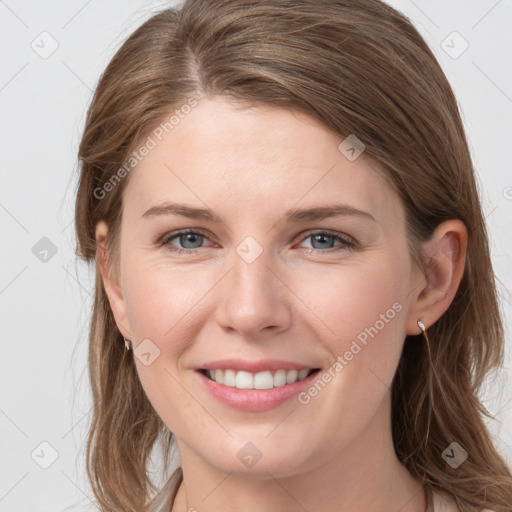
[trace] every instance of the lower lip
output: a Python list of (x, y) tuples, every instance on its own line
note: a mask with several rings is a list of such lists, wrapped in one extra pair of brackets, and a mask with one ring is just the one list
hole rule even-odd
[(247, 389), (240, 389), (223, 385), (212, 380), (207, 377), (200, 371), (196, 371), (207, 391), (215, 398), (222, 403), (232, 408), (247, 411), (267, 411), (275, 408), (292, 398), (297, 396), (300, 392), (307, 388), (316, 377), (319, 371), (317, 370), (301, 381), (286, 385), (263, 390)]

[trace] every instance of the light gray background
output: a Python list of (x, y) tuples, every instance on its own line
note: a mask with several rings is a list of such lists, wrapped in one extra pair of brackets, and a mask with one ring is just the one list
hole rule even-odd
[[(76, 183), (76, 152), (92, 90), (102, 71), (124, 38), (150, 15), (170, 2), (76, 0), (70, 1), (0, 0), (0, 120), (1, 160), (0, 223), (4, 248), (0, 273), (1, 356), (0, 361), (0, 511), (59, 511), (71, 504), (92, 497), (83, 466), (83, 447), (91, 409), (86, 370), (87, 323), (90, 308), (93, 272), (74, 258), (73, 196)], [(394, 0), (389, 3), (406, 13), (431, 45), (452, 84), (461, 107), (481, 185), (483, 202), (491, 238), (492, 254), (507, 322), (507, 332), (511, 333), (512, 247), (510, 228), (512, 217), (512, 176), (509, 153), (512, 131), (512, 0)], [(500, 421), (489, 423), (499, 449), (512, 465), (512, 385), (510, 333), (507, 335), (507, 367), (488, 383), (485, 395), (487, 407)], [(48, 253), (46, 263), (31, 250), (45, 236), (56, 247), (56, 254)], [(470, 47), (456, 59), (465, 42), (452, 32), (457, 31)], [(39, 54), (50, 51), (53, 43), (59, 46), (51, 56)]]

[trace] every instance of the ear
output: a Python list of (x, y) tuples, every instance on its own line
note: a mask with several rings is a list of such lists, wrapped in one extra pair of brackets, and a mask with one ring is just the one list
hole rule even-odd
[(431, 238), (422, 246), (427, 259), (426, 264), (426, 273), (418, 268), (411, 283), (411, 301), (406, 324), (406, 334), (415, 335), (422, 332), (416, 321), (421, 320), (427, 328), (436, 322), (444, 313), (448, 309), (454, 298), (463, 275), (465, 264), (467, 245), (467, 230), (463, 222), (459, 220), (450, 220), (442, 223), (436, 228)]
[(118, 278), (112, 270), (112, 265), (109, 259), (107, 248), (107, 237), (108, 229), (107, 224), (103, 221), (99, 221), (96, 226), (95, 232), (96, 246), (96, 263), (101, 275), (103, 283), (116, 324), (124, 338), (131, 340), (131, 332), (129, 326), (129, 322), (126, 313), (126, 307), (119, 282)]

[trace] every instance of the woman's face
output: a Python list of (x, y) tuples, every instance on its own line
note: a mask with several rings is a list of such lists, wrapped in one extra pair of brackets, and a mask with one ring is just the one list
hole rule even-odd
[[(366, 431), (389, 431), (390, 387), (411, 322), (410, 302), (419, 280), (407, 250), (404, 209), (398, 196), (359, 150), (332, 133), (310, 117), (283, 109), (264, 107), (241, 110), (221, 98), (203, 99), (164, 136), (149, 135), (156, 144), (132, 172), (124, 194), (120, 246), (120, 300), (112, 307), (123, 334), (132, 340), (137, 371), (148, 398), (181, 447), (223, 472), (287, 475), (310, 470), (336, 457)], [(204, 370), (211, 369), (219, 382), (211, 381)], [(317, 370), (303, 380), (295, 381), (313, 370)], [(194, 234), (178, 235), (184, 229)]]

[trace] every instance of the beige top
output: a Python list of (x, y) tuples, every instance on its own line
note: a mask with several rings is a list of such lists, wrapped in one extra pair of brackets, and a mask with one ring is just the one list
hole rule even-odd
[[(181, 468), (178, 468), (158, 494), (153, 499), (147, 512), (170, 512), (173, 503), (182, 477)], [(454, 501), (445, 493), (433, 492), (433, 512), (460, 512)], [(67, 508), (64, 512), (101, 512), (93, 504), (89, 503), (90, 504)], [(494, 512), (486, 509), (481, 512)]]
[(434, 512), (460, 512), (459, 509), (451, 498), (447, 495), (445, 493), (433, 492), (433, 506)]

